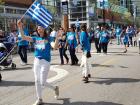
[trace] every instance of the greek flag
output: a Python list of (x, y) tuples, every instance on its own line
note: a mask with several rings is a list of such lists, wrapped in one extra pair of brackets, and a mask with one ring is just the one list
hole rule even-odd
[(52, 16), (50, 12), (43, 6), (38, 2), (36, 0), (36, 3), (35, 1), (27, 11), (27, 15), (28, 15), (40, 25), (45, 28), (47, 28), (52, 20)]
[(75, 24), (76, 27), (80, 27), (80, 23), (78, 17)]

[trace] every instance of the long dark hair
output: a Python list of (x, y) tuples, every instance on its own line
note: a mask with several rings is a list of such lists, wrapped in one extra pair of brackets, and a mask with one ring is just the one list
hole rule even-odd
[[(45, 38), (49, 36), (48, 32), (47, 34), (47, 29), (44, 29), (44, 34), (43, 38)], [(37, 30), (38, 26), (37, 25), (36, 31), (38, 36), (40, 37), (40, 36)]]
[(86, 24), (82, 24), (80, 28), (81, 28), (81, 30), (85, 32), (88, 38), (88, 35), (87, 28)]

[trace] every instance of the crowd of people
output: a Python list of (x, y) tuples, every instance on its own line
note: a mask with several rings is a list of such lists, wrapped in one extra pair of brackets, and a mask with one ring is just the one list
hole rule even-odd
[[(57, 98), (59, 95), (59, 87), (57, 86), (53, 86), (46, 82), (50, 67), (51, 57), (51, 53), (54, 49), (58, 49), (58, 51), (60, 58), (60, 65), (71, 63), (72, 66), (78, 64), (79, 60), (76, 54), (76, 51), (77, 53), (80, 45), (80, 49), (82, 52), (81, 59), (81, 63), (80, 67), (83, 67), (83, 73), (82, 71), (83, 78), (82, 80), (86, 83), (88, 83), (88, 81), (91, 76), (88, 61), (91, 56), (90, 52), (91, 48), (91, 43), (94, 42), (95, 44), (96, 52), (99, 53), (104, 52), (102, 53), (107, 54), (108, 48), (108, 44), (112, 44), (113, 42), (112, 40), (116, 39), (117, 45), (121, 45), (120, 44), (124, 45), (124, 53), (128, 52), (127, 51), (127, 47), (133, 46), (137, 46), (139, 42), (139, 54), (140, 52), (140, 32), (135, 27), (129, 26), (118, 26), (115, 28), (111, 28), (106, 25), (99, 25), (93, 30), (89, 29), (85, 24), (80, 25), (80, 30), (72, 24), (71, 26), (67, 31), (62, 27), (59, 28), (57, 32), (55, 28), (49, 33), (47, 33), (45, 29), (41, 26), (37, 26), (36, 31), (31, 35), (30, 36), (28, 31), (20, 19), (17, 24), (18, 28), (17, 30), (12, 30), (8, 37), (5, 37), (2, 30), (0, 30), (0, 43), (3, 43), (3, 41), (9, 41), (9, 42), (17, 44), (18, 48), (17, 54), (18, 53), (21, 59), (21, 65), (25, 66), (28, 62), (27, 57), (27, 51), (29, 47), (29, 45), (33, 45), (34, 55), (35, 56), (33, 70), (34, 68), (35, 86), (36, 86), (37, 100), (35, 104), (33, 105), (38, 105), (42, 103), (43, 102), (42, 97), (42, 90), (44, 86), (47, 86), (55, 91), (55, 97)], [(69, 58), (66, 52), (68, 49), (69, 53)]]

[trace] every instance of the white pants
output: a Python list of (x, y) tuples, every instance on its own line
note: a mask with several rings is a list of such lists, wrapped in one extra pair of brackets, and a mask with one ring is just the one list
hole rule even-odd
[(35, 82), (37, 97), (38, 99), (42, 99), (42, 91), (44, 86), (46, 86), (54, 90), (55, 88), (55, 87), (47, 83), (48, 71), (49, 73), (50, 67), (50, 62), (46, 61), (47, 60), (35, 58), (34, 61), (34, 70)]
[(83, 67), (82, 75), (85, 77), (89, 76), (87, 75), (90, 74), (89, 66), (87, 56), (86, 58), (86, 54), (83, 53), (81, 60), (81, 64), (80, 67)]

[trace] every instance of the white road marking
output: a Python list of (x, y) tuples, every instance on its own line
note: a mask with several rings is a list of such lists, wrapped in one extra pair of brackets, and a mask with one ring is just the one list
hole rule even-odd
[[(48, 83), (53, 82), (62, 78), (66, 76), (66, 74), (67, 76), (69, 72), (63, 69), (58, 68), (56, 67), (60, 65), (54, 65), (52, 66), (51, 64), (50, 71), (53, 71), (57, 73), (54, 77), (48, 78), (48, 80), (46, 81), (50, 82)], [(14, 56), (15, 61), (20, 58), (18, 57), (20, 56), (16, 56), (15, 58)], [(34, 56), (30, 55), (28, 57), (29, 60), (29, 57), (33, 57)]]
[(53, 71), (57, 73), (57, 75), (48, 79), (47, 81), (50, 83), (51, 82), (53, 82), (62, 78), (66, 76), (67, 74), (68, 76), (68, 71), (64, 70), (65, 69), (55, 68), (59, 65), (54, 65), (56, 66), (51, 66), (50, 69), (50, 71)]

